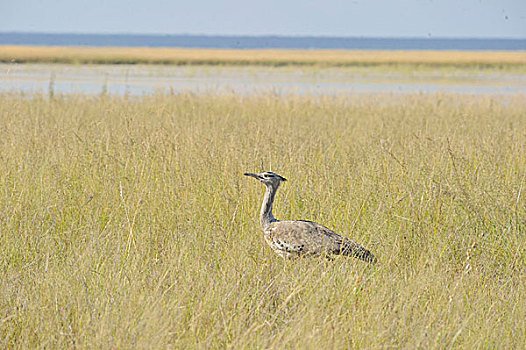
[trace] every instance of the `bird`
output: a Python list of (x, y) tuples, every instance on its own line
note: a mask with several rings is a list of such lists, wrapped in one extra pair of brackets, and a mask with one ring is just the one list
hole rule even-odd
[(258, 180), (266, 186), (266, 190), (261, 208), (260, 217), (260, 221), (263, 231), (265, 240), (275, 253), (284, 258), (292, 259), (309, 256), (324, 256), (330, 259), (334, 255), (340, 255), (354, 257), (364, 261), (368, 263), (375, 264), (377, 259), (371, 252), (361, 245), (349, 239), (338, 234), (326, 227), (313, 221), (300, 220), (286, 221), (280, 221), (273, 216), (272, 209), (276, 193), (282, 182), (288, 181), (286, 178), (271, 171), (266, 171), (259, 173), (244, 173), (245, 176), (253, 177)]

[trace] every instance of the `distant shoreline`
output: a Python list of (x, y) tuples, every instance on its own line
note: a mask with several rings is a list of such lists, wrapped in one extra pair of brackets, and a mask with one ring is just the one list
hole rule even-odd
[(519, 52), (507, 51), (379, 51), (351, 50), (238, 50), (204, 49), (163, 48), (81, 47), (17, 46), (0, 46), (0, 62), (5, 63), (108, 64), (144, 64), (167, 65), (208, 65), (253, 66), (271, 66), (275, 67), (288, 66), (339, 67), (377, 67), (386, 66), (392, 68), (422, 67), (439, 68), (464, 68), (526, 71), (526, 51)]
[(308, 50), (312, 49), (339, 50), (398, 50), (441, 51), (445, 50), (468, 51), (526, 51), (526, 39), (499, 38), (399, 38), (357, 37), (271, 36), (235, 36), (213, 35), (177, 35), (133, 34), (99, 34), (2, 32), (0, 36), (0, 45), (66, 46), (113, 47), (146, 47), (231, 49), (289, 49)]

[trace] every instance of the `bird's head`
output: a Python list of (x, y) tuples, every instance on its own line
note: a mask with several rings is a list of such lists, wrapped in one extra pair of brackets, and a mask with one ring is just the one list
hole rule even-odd
[(283, 177), (277, 174), (270, 171), (265, 171), (267, 172), (257, 173), (246, 173), (243, 175), (253, 177), (265, 184), (267, 186), (277, 187), (281, 184), (280, 183), (287, 180)]

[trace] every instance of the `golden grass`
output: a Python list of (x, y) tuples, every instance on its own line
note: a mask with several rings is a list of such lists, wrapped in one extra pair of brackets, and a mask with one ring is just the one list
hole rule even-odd
[(377, 51), (331, 50), (231, 50), (209, 49), (153, 48), (116, 48), (66, 47), (12, 46), (0, 46), (0, 62), (39, 63), (113, 64), (161, 64), (184, 65), (265, 65), (276, 66), (291, 65), (334, 66), (377, 66), (381, 65), (398, 66), (464, 67), (501, 69), (513, 67), (526, 68), (526, 52), (492, 51)]
[[(43, 97), (2, 94), (0, 98), (0, 260), (0, 348), (284, 348), (307, 349), (354, 348), (487, 348), (518, 349), (526, 347), (526, 104), (522, 96), (502, 98), (440, 95), (370, 96), (355, 98), (315, 97), (155, 95), (136, 98), (65, 96)], [(271, 168), (289, 179), (278, 192), (275, 214), (280, 219), (314, 219), (368, 246), (381, 262), (374, 268), (354, 259), (283, 261), (265, 245), (257, 220), (264, 187), (241, 174)]]

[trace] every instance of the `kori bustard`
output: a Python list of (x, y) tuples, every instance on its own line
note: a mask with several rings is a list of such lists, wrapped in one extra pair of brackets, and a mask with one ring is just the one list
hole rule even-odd
[(273, 172), (268, 171), (256, 174), (254, 173), (246, 173), (243, 175), (253, 177), (261, 182), (266, 186), (266, 190), (261, 209), (260, 220), (264, 233), (264, 237), (266, 241), (275, 252), (282, 257), (287, 258), (296, 258), (301, 256), (318, 255), (323, 255), (328, 256), (333, 254), (338, 255), (352, 256), (370, 263), (375, 263), (376, 259), (373, 254), (362, 246), (336, 233), (324, 226), (314, 222), (301, 220), (291, 221), (279, 221), (273, 216), (272, 209), (275, 195), (281, 183), (287, 179)]

